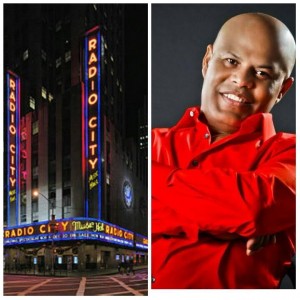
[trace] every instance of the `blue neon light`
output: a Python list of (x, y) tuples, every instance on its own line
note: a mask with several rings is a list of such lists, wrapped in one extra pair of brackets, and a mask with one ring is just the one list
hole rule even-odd
[[(138, 242), (134, 243), (134, 239), (128, 239), (100, 231), (94, 231), (90, 229), (86, 230), (63, 231), (54, 234), (50, 233), (43, 233), (20, 236), (16, 236), (4, 238), (4, 246), (12, 245), (27, 244), (44, 242), (59, 241), (82, 240), (82, 239), (89, 240), (93, 240), (105, 242), (120, 245), (131, 248), (135, 247), (142, 249), (147, 249), (147, 245), (143, 245)], [(125, 229), (116, 225), (100, 220), (92, 218), (87, 218), (77, 217), (75, 218), (71, 218), (55, 220), (58, 222), (74, 221), (93, 222), (99, 222), (125, 232), (134, 236), (134, 232)], [(23, 226), (18, 226), (8, 227), (3, 231), (16, 230), (14, 231), (20, 230), (27, 233), (29, 227), (33, 227), (37, 228), (42, 225), (47, 225), (49, 221), (43, 221), (30, 224)], [(136, 237), (141, 237), (147, 238), (136, 233)]]
[[(7, 85), (7, 99), (6, 97), (7, 105), (7, 224), (10, 225), (11, 223), (11, 216), (10, 218), (11, 210), (11, 205), (15, 205), (15, 222), (18, 226), (19, 222), (19, 182), (20, 178), (19, 173), (19, 163), (20, 163), (19, 159), (20, 143), (20, 81), (19, 77), (9, 70), (6, 75)], [(15, 146), (15, 203), (13, 204), (11, 203), (10, 194), (11, 185), (10, 180), (10, 144), (13, 139)], [(10, 132), (10, 122), (11, 118), (10, 105), (10, 81), (13, 77), (15, 84), (15, 128), (16, 132), (14, 137), (11, 137)]]
[(82, 240), (82, 239), (87, 240), (93, 240), (105, 242), (115, 244), (122, 245), (128, 247), (134, 247), (134, 242), (132, 241), (117, 237), (104, 233), (96, 233), (85, 231), (77, 231), (76, 233), (72, 232), (66, 232), (58, 234), (42, 234), (22, 237), (18, 237), (8, 238), (4, 239), (4, 246), (14, 245), (21, 244), (27, 244), (44, 242), (59, 241)]
[(85, 182), (86, 186), (85, 191), (85, 217), (89, 217), (89, 178), (88, 174), (89, 166), (88, 160), (89, 154), (89, 139), (88, 141), (89, 132), (88, 121), (90, 116), (88, 99), (89, 89), (88, 66), (88, 58), (89, 50), (88, 48), (89, 38), (93, 33), (96, 34), (97, 42), (97, 53), (98, 57), (97, 66), (97, 95), (98, 99), (97, 110), (97, 141), (98, 145), (97, 150), (98, 168), (97, 166), (98, 176), (98, 183), (97, 187), (98, 191), (97, 200), (97, 210), (98, 208), (97, 217), (100, 219), (102, 216), (102, 189), (101, 185), (102, 181), (102, 168), (101, 151), (102, 147), (101, 142), (101, 37), (100, 32), (98, 27), (91, 29), (87, 32), (84, 41), (84, 50), (85, 52), (83, 56), (84, 60), (84, 113), (84, 135), (85, 133), (84, 141), (85, 157), (86, 177)]

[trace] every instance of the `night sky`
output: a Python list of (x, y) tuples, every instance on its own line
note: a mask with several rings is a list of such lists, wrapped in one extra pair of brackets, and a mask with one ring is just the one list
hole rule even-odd
[(127, 4), (125, 7), (125, 90), (126, 112), (128, 122), (126, 130), (128, 136), (137, 135), (137, 108), (141, 105), (144, 98), (148, 93), (148, 9), (147, 4)]
[[(137, 137), (138, 130), (137, 121), (137, 112), (145, 96), (147, 97), (148, 91), (148, 4), (125, 4), (125, 39), (125, 68), (124, 72), (125, 80), (125, 86), (124, 90), (125, 94), (126, 110), (126, 135)], [(9, 12), (6, 8), (5, 17), (9, 19)]]

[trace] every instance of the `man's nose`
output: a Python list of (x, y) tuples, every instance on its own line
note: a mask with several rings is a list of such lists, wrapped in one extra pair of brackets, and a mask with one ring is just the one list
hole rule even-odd
[(240, 88), (244, 87), (249, 89), (253, 88), (254, 84), (254, 81), (253, 74), (251, 71), (251, 70), (243, 68), (237, 68), (239, 69), (235, 69), (233, 74), (232, 77), (232, 81)]

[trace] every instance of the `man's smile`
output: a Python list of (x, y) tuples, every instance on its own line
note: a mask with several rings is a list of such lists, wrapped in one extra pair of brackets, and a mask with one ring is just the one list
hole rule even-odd
[(241, 105), (250, 105), (251, 103), (252, 102), (245, 98), (244, 96), (232, 93), (221, 93), (221, 94), (226, 101), (232, 103), (230, 104)]

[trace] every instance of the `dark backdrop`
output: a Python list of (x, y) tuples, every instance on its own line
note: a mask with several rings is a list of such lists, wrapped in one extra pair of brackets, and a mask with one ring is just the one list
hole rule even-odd
[[(295, 4), (152, 4), (152, 127), (168, 127), (174, 125), (182, 115), (186, 108), (192, 106), (200, 104), (202, 83), (201, 64), (208, 44), (213, 43), (218, 31), (225, 21), (235, 15), (246, 12), (263, 12), (271, 15), (279, 19), (286, 24), (295, 38)], [(282, 100), (272, 110), (275, 126), (277, 131), (295, 132), (295, 84)], [(295, 71), (291, 74), (295, 77)]]

